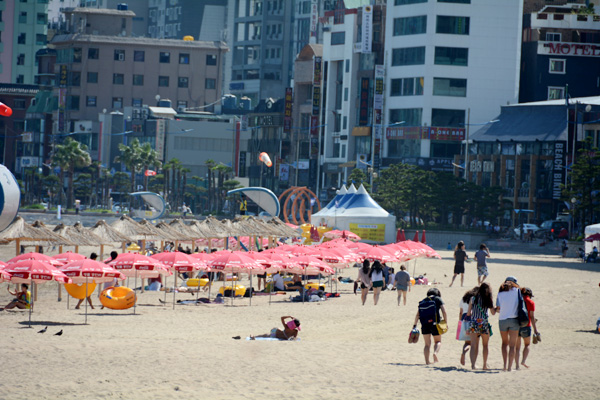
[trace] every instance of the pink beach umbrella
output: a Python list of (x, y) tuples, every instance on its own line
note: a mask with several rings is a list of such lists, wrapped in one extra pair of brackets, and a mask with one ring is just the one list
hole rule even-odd
[(64, 264), (70, 263), (70, 262), (78, 260), (85, 260), (86, 258), (85, 256), (77, 253), (74, 253), (69, 251), (67, 252), (52, 256), (52, 258)]
[(0, 282), (6, 282), (11, 280), (11, 274), (7, 272), (4, 269), (0, 269)]
[[(214, 271), (228, 271), (232, 273), (247, 273), (251, 275), (253, 272), (264, 271), (264, 267), (253, 259), (242, 252), (230, 252), (232, 253), (220, 255), (211, 261), (209, 264), (210, 269)], [(233, 297), (234, 290), (231, 290), (233, 302)]]
[[(46, 262), (30, 259), (26, 259), (10, 264), (4, 268), (4, 271), (11, 275), (10, 282), (17, 283), (24, 283), (29, 284), (38, 283), (43, 283), (54, 280), (60, 283), (71, 283), (71, 279), (55, 267)], [(31, 327), (31, 316), (32, 308), (30, 305), (29, 312), (29, 327)]]
[(330, 275), (336, 272), (329, 266), (324, 262), (315, 257), (311, 256), (299, 256), (292, 260), (299, 266), (290, 269), (296, 273), (301, 273), (304, 275), (310, 275), (317, 274)]
[[(191, 272), (199, 270), (207, 270), (208, 266), (206, 262), (201, 260), (200, 258), (194, 257), (185, 253), (179, 252), (165, 252), (152, 255), (151, 258), (155, 259), (169, 268), (178, 272)], [(173, 289), (173, 307), (175, 307), (176, 301), (176, 291)], [(174, 281), (174, 286), (177, 287), (177, 274), (175, 274)], [(166, 290), (165, 292), (165, 302), (166, 300)]]
[[(86, 299), (88, 296), (87, 289), (87, 285), (90, 281), (96, 283), (112, 282), (115, 278), (118, 279), (124, 280), (125, 276), (120, 272), (108, 265), (94, 260), (84, 258), (81, 260), (75, 260), (59, 268), (63, 273), (71, 279), (73, 283), (82, 284), (82, 283), (86, 285)], [(87, 325), (87, 300), (85, 303), (85, 322)]]
[(22, 254), (18, 256), (14, 257), (7, 261), (7, 264), (13, 264), (23, 260), (32, 260), (43, 261), (53, 266), (60, 266), (64, 265), (64, 263), (44, 254), (39, 253), (35, 252), (30, 252), (28, 253)]
[(354, 241), (362, 240), (361, 239), (361, 237), (354, 233), (350, 231), (346, 230), (333, 230), (325, 233), (324, 236), (329, 239), (334, 239), (339, 238), (348, 239)]
[(368, 260), (372, 262), (376, 261), (383, 262), (391, 262), (397, 259), (394, 255), (382, 247), (378, 246), (372, 246), (372, 248), (365, 251), (360, 249), (359, 254), (364, 257), (364, 259)]

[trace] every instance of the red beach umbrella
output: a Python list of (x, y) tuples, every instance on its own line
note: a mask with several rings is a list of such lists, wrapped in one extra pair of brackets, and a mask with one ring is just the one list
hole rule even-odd
[(252, 270), (256, 269), (260, 271), (264, 269), (260, 264), (248, 256), (240, 252), (231, 252), (228, 254), (224, 254), (220, 255), (208, 263), (211, 270), (216, 271), (222, 271), (251, 273)]
[(361, 237), (354, 233), (350, 231), (346, 230), (333, 230), (325, 233), (324, 236), (329, 239), (344, 238), (346, 238), (350, 240), (355, 241), (361, 240)]
[(70, 262), (78, 260), (84, 260), (87, 258), (86, 257), (80, 254), (67, 251), (69, 252), (67, 252), (52, 256), (52, 258), (64, 264), (70, 263)]
[(23, 254), (18, 256), (14, 257), (7, 261), (7, 264), (13, 264), (23, 260), (33, 260), (42, 261), (48, 263), (53, 266), (60, 266), (64, 265), (64, 263), (44, 254), (39, 253), (35, 252), (31, 252)]
[(166, 266), (179, 272), (190, 272), (202, 269), (208, 269), (206, 263), (199, 259), (185, 253), (177, 252), (164, 252), (162, 253), (158, 253), (151, 256), (150, 257), (160, 262)]
[(366, 251), (359, 251), (359, 254), (363, 256), (365, 260), (366, 259), (372, 262), (376, 261), (385, 262), (391, 262), (396, 260), (396, 257), (391, 253), (382, 247), (378, 246), (372, 246), (372, 248)]

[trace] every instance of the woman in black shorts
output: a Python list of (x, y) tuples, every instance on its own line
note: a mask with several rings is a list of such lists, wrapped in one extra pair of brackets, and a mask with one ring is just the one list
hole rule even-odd
[(421, 332), (423, 336), (425, 344), (424, 347), (424, 353), (426, 364), (430, 364), (429, 358), (431, 345), (431, 341), (432, 335), (434, 340), (434, 350), (433, 357), (434, 363), (438, 361), (438, 354), (441, 347), (441, 336), (438, 331), (437, 326), (437, 322), (440, 321), (440, 311), (442, 312), (443, 320), (447, 321), (447, 316), (443, 301), (442, 301), (440, 291), (436, 288), (430, 288), (427, 293), (427, 297), (419, 303), (419, 307), (415, 319), (413, 329), (417, 327), (417, 322), (421, 321)]
[(368, 260), (363, 260), (363, 266), (359, 270), (358, 276), (356, 282), (360, 283), (361, 291), (361, 296), (362, 304), (364, 305), (366, 301), (368, 293), (372, 285), (370, 274), (370, 264)]
[(464, 242), (460, 241), (457, 245), (454, 254), (455, 263), (454, 270), (454, 274), (450, 285), (448, 286), (451, 287), (454, 281), (458, 274), (462, 275), (461, 276), (461, 288), (464, 282), (465, 262), (468, 258), (468, 256), (464, 249)]

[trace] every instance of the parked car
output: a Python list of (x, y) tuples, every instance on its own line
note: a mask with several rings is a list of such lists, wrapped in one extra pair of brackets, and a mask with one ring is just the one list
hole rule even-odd
[[(536, 235), (536, 232), (539, 231), (540, 227), (539, 227), (535, 224), (525, 223), (523, 224), (524, 234), (528, 232), (533, 232), (534, 235)], [(521, 237), (521, 229), (520, 231), (521, 226), (518, 226), (518, 227), (514, 229), (514, 232), (517, 237)]]
[(536, 232), (536, 236), (542, 238), (551, 235), (555, 240), (558, 236), (562, 228), (569, 229), (569, 223), (565, 221), (559, 220), (549, 220), (543, 222), (540, 227), (540, 229)]

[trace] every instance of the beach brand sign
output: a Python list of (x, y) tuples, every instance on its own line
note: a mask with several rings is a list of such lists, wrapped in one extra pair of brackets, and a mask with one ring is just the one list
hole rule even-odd
[(553, 181), (552, 185), (553, 185), (552, 191), (553, 195), (553, 199), (557, 200), (561, 198), (562, 190), (561, 186), (564, 182), (566, 161), (565, 159), (566, 155), (566, 141), (556, 141), (554, 145), (554, 149), (553, 172), (552, 177)]

